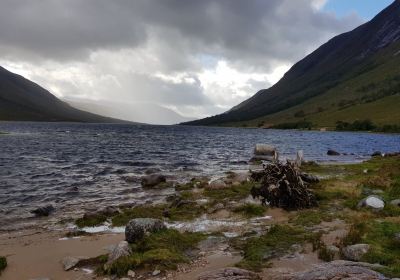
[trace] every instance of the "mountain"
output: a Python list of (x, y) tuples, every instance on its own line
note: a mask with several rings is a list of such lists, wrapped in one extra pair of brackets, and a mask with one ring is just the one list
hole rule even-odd
[(260, 90), (253, 96), (225, 113), (196, 121), (185, 123), (192, 125), (231, 125), (274, 126), (278, 124), (300, 122), (304, 121), (311, 122), (316, 126), (334, 126), (337, 121), (349, 121), (369, 119), (378, 124), (400, 124), (400, 1), (396, 0), (370, 21), (349, 32), (336, 36), (293, 66), (278, 83), (267, 89)]
[(114, 123), (127, 122), (98, 115), (79, 110), (74, 108), (57, 98), (48, 91), (37, 84), (21, 76), (11, 72), (0, 66), (0, 120), (13, 121), (59, 121), (105, 123)]
[(112, 101), (99, 101), (76, 99), (66, 99), (65, 101), (76, 108), (97, 114), (101, 114), (121, 119), (151, 124), (170, 125), (192, 120), (194, 119), (187, 118), (170, 109), (155, 104), (143, 103), (135, 103)]

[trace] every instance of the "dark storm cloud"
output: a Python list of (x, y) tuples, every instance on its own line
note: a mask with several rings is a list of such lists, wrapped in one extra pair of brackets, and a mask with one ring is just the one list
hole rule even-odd
[[(59, 60), (67, 60), (82, 59), (95, 50), (106, 49), (134, 48), (148, 43), (149, 35), (153, 36), (155, 43), (160, 45), (159, 49), (162, 56), (162, 49), (173, 46), (176, 53), (185, 57), (205, 53), (227, 59), (244, 67), (261, 66), (268, 68), (270, 61), (293, 61), (330, 36), (354, 27), (360, 20), (351, 17), (338, 20), (334, 15), (315, 11), (310, 4), (313, 0), (244, 0), (120, 0), (43, 0), (39, 1), (23, 0), (2, 0), (0, 12), (0, 47), (4, 56), (11, 55), (29, 58), (44, 58)], [(174, 69), (175, 61), (166, 56), (161, 58)], [(184, 68), (189, 59), (181, 58), (183, 64), (177, 67)]]

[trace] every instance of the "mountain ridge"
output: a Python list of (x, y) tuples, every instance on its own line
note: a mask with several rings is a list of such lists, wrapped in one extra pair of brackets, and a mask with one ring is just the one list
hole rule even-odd
[(31, 81), (20, 75), (11, 72), (0, 66), (0, 120), (5, 121), (49, 121), (53, 122), (57, 121), (66, 122), (114, 123), (128, 123), (130, 122), (94, 114), (77, 109), (62, 101), (41, 86)]
[[(261, 90), (251, 97), (222, 114), (191, 122), (183, 123), (191, 125), (231, 125), (237, 123), (265, 119), (266, 122), (273, 120), (273, 125), (280, 122), (296, 120), (296, 118), (277, 119), (268, 117), (308, 102), (314, 98), (325, 94), (346, 82), (385, 64), (390, 64), (390, 56), (386, 61), (377, 56), (386, 56), (385, 52), (395, 45), (392, 55), (398, 60), (400, 36), (400, 0), (396, 0), (371, 20), (348, 32), (336, 36), (293, 65), (277, 83), (270, 88)], [(395, 76), (400, 73), (397, 66), (387, 77)], [(346, 99), (347, 97), (338, 94), (338, 98)], [(359, 93), (360, 99), (363, 93)]]

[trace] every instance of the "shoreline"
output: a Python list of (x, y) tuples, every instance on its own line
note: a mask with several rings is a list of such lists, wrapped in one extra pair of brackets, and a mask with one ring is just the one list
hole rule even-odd
[[(155, 204), (139, 206), (122, 207), (117, 212), (107, 211), (105, 219), (115, 227), (120, 227), (116, 233), (97, 231), (91, 234), (83, 233), (91, 230), (90, 226), (103, 225), (105, 220), (97, 220), (97, 216), (89, 216), (80, 223), (90, 223), (89, 227), (58, 231), (41, 228), (0, 233), (0, 253), (7, 258), (8, 266), (2, 273), (1, 279), (31, 279), (39, 277), (49, 277), (53, 279), (107, 279), (107, 275), (95, 275), (97, 265), (89, 263), (65, 272), (61, 263), (64, 257), (84, 256), (92, 259), (109, 253), (110, 247), (124, 240), (124, 225), (132, 218), (143, 217), (159, 218), (167, 225), (166, 234), (179, 234), (184, 238), (191, 236), (191, 232), (202, 234), (202, 241), (192, 245), (190, 263), (177, 264), (177, 269), (165, 268), (157, 265), (135, 269), (136, 276), (142, 275), (142, 279), (158, 279), (162, 276), (166, 279), (195, 279), (204, 273), (208, 273), (236, 265), (243, 268), (255, 271), (263, 279), (277, 279), (284, 275), (294, 274), (312, 269), (316, 265), (324, 265), (329, 261), (341, 259), (340, 255), (328, 253), (328, 249), (343, 250), (355, 223), (361, 219), (373, 231), (377, 221), (384, 221), (400, 231), (400, 211), (390, 207), (389, 199), (396, 199), (390, 193), (392, 184), (396, 184), (395, 176), (400, 176), (400, 156), (376, 157), (364, 162), (353, 164), (303, 165), (301, 169), (310, 174), (319, 176), (321, 181), (310, 188), (318, 196), (319, 206), (315, 208), (291, 211), (261, 206), (259, 201), (250, 198), (250, 189), (253, 185), (246, 175), (232, 172), (227, 173), (224, 180), (207, 183), (199, 179), (175, 186), (175, 198), (168, 204)], [(372, 195), (375, 191), (385, 198), (385, 208), (381, 210), (355, 207), (359, 200), (367, 196), (366, 189), (359, 183), (374, 182), (368, 191)], [(258, 254), (259, 246), (254, 247), (260, 238), (274, 245), (261, 255), (262, 259), (249, 259), (248, 254)], [(385, 274), (396, 276), (396, 263), (390, 264), (385, 269)], [(276, 229), (279, 233), (277, 242), (270, 240), (275, 237), (271, 231)], [(382, 241), (393, 237), (381, 236)], [(165, 208), (169, 206), (169, 214), (165, 214)], [(387, 254), (398, 254), (390, 250)], [(374, 242), (371, 250), (376, 250)], [(268, 256), (264, 261), (262, 255)], [(363, 242), (373, 242), (367, 239)], [(178, 202), (183, 204), (176, 206)]]

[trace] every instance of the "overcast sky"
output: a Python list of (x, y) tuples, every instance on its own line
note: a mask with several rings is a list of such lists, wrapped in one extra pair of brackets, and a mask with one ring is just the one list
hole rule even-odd
[(369, 19), (392, 1), (382, 0), (180, 0), (0, 0), (0, 64), (10, 70), (21, 74), (45, 87), (60, 98), (102, 103), (147, 104), (156, 105), (171, 109), (185, 117), (198, 118), (223, 112), (254, 94), (260, 89), (269, 87), (279, 79), (290, 66), (333, 36), (350, 30)]

